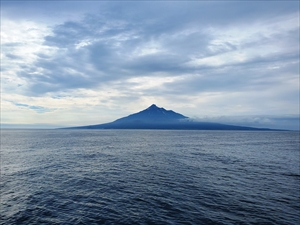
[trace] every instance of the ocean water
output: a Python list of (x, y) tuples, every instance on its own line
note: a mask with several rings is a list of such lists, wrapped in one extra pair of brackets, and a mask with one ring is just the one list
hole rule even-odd
[(300, 225), (300, 156), (298, 132), (190, 131), (143, 130), (1, 130), (1, 217), (0, 224), (160, 224), (271, 224)]

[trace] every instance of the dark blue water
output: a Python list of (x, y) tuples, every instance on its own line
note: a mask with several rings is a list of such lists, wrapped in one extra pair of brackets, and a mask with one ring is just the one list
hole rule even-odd
[(186, 131), (124, 130), (1, 130), (1, 224), (153, 224), (291, 224), (296, 225), (300, 224), (300, 156), (298, 132), (270, 132)]

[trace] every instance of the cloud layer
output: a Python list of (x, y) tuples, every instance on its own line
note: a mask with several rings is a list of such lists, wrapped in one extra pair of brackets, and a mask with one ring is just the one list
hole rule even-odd
[[(122, 116), (142, 109), (153, 103), (176, 110), (188, 116), (253, 115), (283, 115), (299, 113), (299, 2), (208, 2), (204, 1), (173, 2), (165, 1), (147, 2), (58, 2), (23, 3), (23, 9), (19, 9), (17, 3), (4, 2), (1, 11), (3, 15), (1, 22), (1, 67), (2, 99), (8, 107), (2, 112), (7, 113), (16, 106), (36, 107), (35, 113), (52, 115), (48, 123), (60, 123), (75, 124), (79, 117), (74, 111), (81, 111), (80, 116), (103, 113), (101, 118), (83, 119), (81, 123), (105, 122), (115, 116)], [(72, 120), (63, 122), (61, 113), (67, 113)], [(44, 115), (39, 122), (46, 123)], [(51, 21), (51, 15), (55, 15), (55, 19)]]

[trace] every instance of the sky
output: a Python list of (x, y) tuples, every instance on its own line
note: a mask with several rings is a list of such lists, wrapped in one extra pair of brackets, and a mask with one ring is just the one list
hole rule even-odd
[(1, 127), (38, 128), (48, 128), (85, 125), (106, 123), (142, 110), (153, 104), (172, 110), (199, 121), (221, 122), (229, 124), (299, 130), (299, 1), (55, 1), (1, 1)]

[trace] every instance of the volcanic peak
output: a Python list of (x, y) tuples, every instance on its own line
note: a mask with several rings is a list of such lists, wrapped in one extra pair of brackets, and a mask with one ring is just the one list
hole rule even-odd
[(157, 122), (164, 123), (187, 118), (186, 116), (182, 115), (171, 110), (165, 110), (167, 109), (157, 107), (154, 103), (151, 106), (137, 113), (129, 115), (129, 116), (121, 118), (115, 121), (116, 122), (123, 122), (121, 123), (128, 122), (134, 122), (132, 121), (138, 122), (136, 121), (143, 122), (149, 122), (153, 123)]

